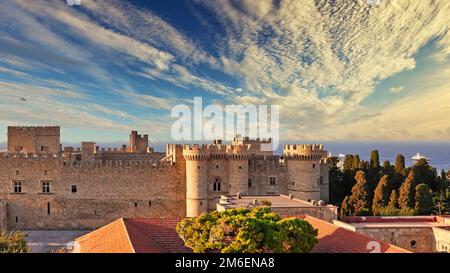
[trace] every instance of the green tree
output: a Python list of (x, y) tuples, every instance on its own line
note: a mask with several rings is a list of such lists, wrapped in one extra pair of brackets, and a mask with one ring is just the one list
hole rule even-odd
[(379, 159), (379, 154), (378, 150), (373, 150), (371, 153), (370, 162), (369, 167), (367, 173), (368, 189), (368, 193), (370, 197), (371, 202), (374, 194), (374, 191), (380, 178), (380, 171), (381, 169)]
[(191, 247), (195, 253), (209, 252), (236, 253), (251, 253), (272, 252), (281, 253), (285, 252), (290, 253), (303, 253), (311, 251), (314, 246), (317, 242), (317, 237), (318, 231), (311, 226), (308, 222), (297, 218), (287, 218), (283, 219), (278, 215), (272, 212), (270, 207), (259, 207), (252, 209), (234, 209), (221, 212), (214, 211), (209, 213), (204, 213), (196, 218), (187, 218), (178, 223), (176, 230), (178, 234), (183, 240), (186, 246)]
[(360, 166), (361, 161), (359, 156), (357, 153), (355, 156), (354, 154), (353, 160), (352, 164), (353, 163), (352, 169), (354, 170), (358, 170)]
[(430, 166), (427, 160), (423, 159), (418, 160), (411, 169), (414, 171), (416, 182), (425, 183), (429, 185), (433, 192), (438, 190), (438, 179), (436, 169)]
[(346, 196), (343, 201), (341, 207), (340, 212), (341, 216), (349, 216), (354, 214), (353, 208), (353, 204), (350, 203), (350, 197), (348, 196)]
[(396, 156), (395, 167), (394, 165), (395, 173), (400, 175), (401, 176), (405, 177), (405, 157), (403, 155), (399, 154)]
[(353, 211), (355, 215), (366, 215), (369, 210), (370, 212), (370, 207), (368, 189), (368, 184), (365, 175), (365, 171), (358, 171), (355, 177), (356, 183), (351, 190), (352, 194), (349, 199), (349, 201), (352, 207), (352, 211)]
[(380, 167), (379, 157), (379, 153), (378, 150), (373, 150), (371, 153), (370, 161), (370, 165), (369, 167), (373, 169), (377, 169), (377, 171)]
[(384, 175), (393, 175), (395, 172), (394, 167), (390, 164), (391, 163), (387, 160), (383, 162), (383, 165), (382, 170)]
[(353, 162), (354, 156), (351, 154), (347, 154), (349, 155), (346, 155), (344, 160), (343, 169), (345, 171), (352, 171), (353, 169)]
[(393, 189), (390, 195), (388, 206), (390, 208), (397, 208), (398, 206), (398, 194), (397, 190)]
[(432, 192), (428, 184), (423, 183), (418, 185), (417, 185), (415, 189), (416, 193), (415, 194), (415, 208), (418, 214), (421, 215), (429, 215), (431, 212), (433, 208)]
[(374, 198), (372, 204), (372, 211), (374, 215), (379, 215), (380, 210), (388, 204), (391, 191), (391, 188), (390, 179), (388, 175), (384, 175), (380, 180), (380, 181), (377, 186), (374, 193)]
[(29, 252), (25, 238), (25, 234), (23, 232), (17, 231), (13, 231), (15, 232), (2, 232), (0, 235), (0, 253), (25, 253)]
[(330, 157), (327, 162), (328, 163), (329, 173), (329, 194), (330, 192), (329, 202), (332, 204), (341, 204), (347, 193), (345, 191), (343, 178), (343, 174), (337, 166), (338, 161), (339, 163), (339, 158), (337, 157)]
[(400, 208), (414, 208), (415, 204), (415, 187), (416, 183), (415, 181), (414, 170), (410, 171), (408, 176), (403, 184), (401, 185), (399, 193), (398, 203)]

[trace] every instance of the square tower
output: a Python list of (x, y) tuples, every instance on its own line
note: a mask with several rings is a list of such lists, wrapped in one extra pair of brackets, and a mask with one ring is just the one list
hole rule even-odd
[(52, 126), (36, 127), (32, 126), (26, 127), (8, 126), (8, 152), (10, 153), (19, 152), (36, 153), (40, 154), (45, 153), (55, 154), (59, 153), (61, 149), (60, 142), (60, 126)]
[(129, 145), (129, 152), (134, 153), (147, 153), (148, 149), (149, 140), (148, 139), (148, 135), (139, 135), (137, 131), (131, 131)]

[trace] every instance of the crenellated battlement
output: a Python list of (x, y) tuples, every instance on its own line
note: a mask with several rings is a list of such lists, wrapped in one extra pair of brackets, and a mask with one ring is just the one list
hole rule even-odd
[(43, 130), (55, 131), (59, 132), (60, 131), (60, 127), (58, 126), (8, 126), (8, 130), (23, 131), (31, 131), (38, 130), (45, 131)]
[(248, 159), (251, 155), (251, 145), (237, 145), (239, 146), (229, 144), (225, 145), (221, 144), (209, 144), (197, 145), (199, 144), (190, 145), (186, 144), (183, 148), (183, 156), (188, 160), (205, 160), (211, 158), (220, 159), (218, 158), (238, 160), (243, 160)]
[(320, 160), (325, 157), (326, 157), (327, 153), (322, 144), (286, 144), (283, 148), (283, 154), (286, 159), (303, 160)]

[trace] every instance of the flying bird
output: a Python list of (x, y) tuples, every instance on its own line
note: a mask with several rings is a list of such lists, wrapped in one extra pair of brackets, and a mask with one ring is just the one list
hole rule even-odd
[(27, 101), (25, 98), (21, 97), (19, 98), (23, 101)]

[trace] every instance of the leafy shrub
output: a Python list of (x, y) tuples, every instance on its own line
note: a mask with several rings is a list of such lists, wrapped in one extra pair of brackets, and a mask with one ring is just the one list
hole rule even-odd
[(214, 211), (209, 213), (205, 213), (195, 218), (187, 218), (177, 224), (177, 232), (187, 246), (193, 249), (195, 253), (210, 252), (235, 253), (251, 253), (272, 252), (281, 253), (285, 252), (290, 253), (302, 253), (309, 252), (317, 242), (317, 237), (318, 231), (312, 227), (309, 223), (303, 220), (295, 218), (287, 218), (283, 219), (278, 215), (272, 212), (270, 207), (259, 207), (252, 209), (236, 209), (220, 212)]

